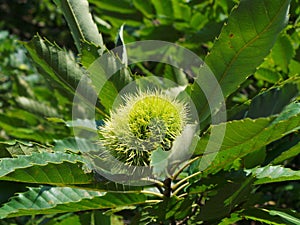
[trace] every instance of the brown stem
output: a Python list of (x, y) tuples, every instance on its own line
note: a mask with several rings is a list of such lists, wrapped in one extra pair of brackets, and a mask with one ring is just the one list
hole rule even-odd
[(168, 198), (171, 196), (172, 189), (171, 186), (171, 182), (172, 182), (171, 178), (166, 178), (163, 183), (164, 183), (165, 190), (164, 191), (163, 195)]

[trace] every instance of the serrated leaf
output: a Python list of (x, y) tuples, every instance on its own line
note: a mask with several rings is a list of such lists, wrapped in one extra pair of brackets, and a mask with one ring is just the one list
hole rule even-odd
[(34, 61), (38, 66), (42, 68), (43, 71), (47, 74), (46, 78), (50, 79), (58, 85), (68, 90), (73, 94), (76, 89), (78, 84), (83, 74), (83, 72), (75, 61), (74, 57), (69, 53), (61, 49), (55, 45), (46, 40), (43, 40), (40, 36), (36, 36), (29, 42), (24, 44), (26, 48), (29, 52)]
[[(96, 96), (96, 93), (93, 88), (86, 76), (83, 76), (84, 72), (75, 61), (75, 60), (72, 54), (61, 49), (57, 46), (53, 44), (46, 40), (44, 40), (38, 36), (35, 36), (31, 41), (24, 44), (33, 59), (38, 65), (46, 79), (50, 80), (51, 85), (52, 85), (59, 89), (64, 95), (69, 94), (68, 98), (73, 98), (75, 92), (86, 104), (91, 104), (95, 105), (95, 103), (90, 103), (90, 99), (94, 98), (91, 96)], [(97, 100), (96, 105), (96, 110), (103, 114), (102, 107)], [(79, 82), (80, 82), (80, 86), (78, 87)]]
[(263, 60), (268, 53), (275, 42), (277, 36), (286, 24), (289, 4), (289, 0), (245, 0), (240, 2), (239, 6), (230, 14), (228, 24), (224, 26), (219, 37), (205, 61), (211, 69), (220, 83), (224, 94), (226, 97), (230, 94), (244, 81), (246, 77), (250, 75)]
[(80, 62), (86, 69), (96, 60), (101, 56), (100, 52), (98, 51), (102, 50), (94, 44), (92, 43), (86, 42), (88, 41), (85, 41), (81, 42), (81, 47)]
[(246, 172), (251, 173), (257, 180), (253, 183), (258, 185), (263, 184), (270, 183), (287, 181), (294, 180), (300, 180), (300, 171), (295, 171), (288, 168), (285, 168), (281, 166), (267, 166), (263, 167), (260, 167), (246, 170)]
[[(73, 154), (68, 154), (61, 152), (51, 153), (43, 152), (41, 153), (33, 153), (30, 155), (23, 155), (16, 158), (2, 158), (0, 161), (0, 180), (16, 181), (20, 182), (39, 183), (57, 185), (66, 185), (80, 187), (86, 189), (123, 192), (126, 191), (133, 191), (140, 190), (140, 187), (132, 187), (111, 182), (105, 178), (97, 179), (95, 174), (88, 171), (86, 173), (83, 169), (83, 164), (86, 160), (82, 156)], [(78, 140), (77, 145), (76, 146), (80, 145), (80, 149), (86, 146), (91, 149), (91, 144), (83, 140)], [(59, 149), (64, 151), (70, 147)], [(72, 148), (71, 151), (78, 150)]]
[(55, 140), (54, 152), (55, 151), (60, 151), (64, 152), (68, 150), (73, 152), (75, 153), (82, 152), (86, 152), (94, 150), (99, 148), (99, 146), (85, 139), (79, 138), (77, 136), (76, 140), (75, 138), (68, 138), (61, 140)]
[(22, 96), (18, 96), (17, 98), (16, 96), (16, 101), (19, 105), (20, 107), (33, 113), (35, 113), (39, 114), (43, 116), (55, 117), (59, 116), (59, 115), (56, 109), (44, 103), (31, 99)]
[(90, 183), (94, 180), (92, 174), (86, 174), (82, 169), (82, 163), (84, 159), (78, 155), (62, 153), (61, 152), (53, 153), (41, 152), (43, 153), (33, 153), (28, 156), (23, 155), (16, 158), (5, 158), (1, 159), (0, 164), (0, 180), (5, 180), (22, 182), (35, 183), (60, 184), (83, 184)]
[(248, 117), (254, 119), (261, 117), (266, 117), (278, 114), (292, 101), (299, 95), (299, 89), (298, 85), (299, 81), (298, 79), (290, 79), (282, 84), (274, 86), (266, 90), (264, 90), (252, 99), (248, 101), (241, 105), (234, 107), (228, 110), (229, 120), (240, 119)]
[[(200, 165), (200, 170), (203, 166), (205, 169), (208, 163), (209, 167), (205, 170), (210, 173), (214, 173), (229, 166), (237, 159), (241, 158), (250, 153), (274, 141), (283, 137), (288, 134), (297, 130), (300, 128), (300, 108), (298, 103), (291, 103), (276, 119), (272, 118), (261, 118), (253, 120), (248, 118), (246, 119), (235, 121), (230, 121), (226, 123), (226, 132), (223, 140), (214, 140), (217, 142), (212, 142), (208, 149), (206, 149), (207, 154), (202, 157)], [(199, 141), (196, 148), (195, 154), (202, 154), (206, 147), (211, 133), (207, 132)], [(215, 129), (214, 132), (222, 131), (224, 128), (224, 124), (214, 125), (210, 127)], [(210, 158), (212, 154), (216, 154), (216, 150), (219, 150), (214, 160)], [(222, 141), (222, 146), (218, 149), (220, 141)]]
[(17, 196), (11, 199), (11, 201), (3, 205), (0, 209), (0, 219), (11, 217), (40, 214), (50, 214), (72, 212), (97, 209), (115, 208), (125, 206), (140, 204), (144, 203), (146, 199), (145, 195), (138, 193), (140, 194), (108, 193), (96, 191), (89, 191), (76, 188), (62, 187), (43, 187), (39, 188), (29, 188), (28, 192), (21, 193)]
[[(120, 61), (118, 54), (120, 52), (107, 52), (88, 68), (92, 84), (95, 90), (99, 93), (98, 97), (101, 103), (105, 108), (108, 114), (115, 100), (118, 95), (119, 91), (120, 91), (128, 84), (132, 81), (131, 75), (128, 68)], [(88, 100), (90, 97), (89, 93), (84, 97)], [(120, 46), (117, 50), (123, 51)], [(83, 86), (82, 88), (87, 89)]]
[(89, 5), (87, 0), (55, 0), (56, 5), (61, 8), (64, 15), (67, 21), (74, 39), (77, 48), (80, 53), (81, 51), (81, 41), (87, 41), (95, 44), (101, 48), (103, 52), (105, 48), (103, 42), (101, 34), (99, 34), (97, 26), (94, 22), (91, 15), (89, 11)]
[(4, 157), (16, 157), (19, 155), (30, 155), (33, 153), (51, 152), (53, 151), (49, 148), (36, 143), (30, 142), (21, 141), (17, 140), (12, 140), (10, 141), (6, 141), (0, 142), (1, 153), (2, 155), (4, 150), (8, 151), (7, 152), (7, 155)]
[[(222, 89), (225, 98), (237, 90), (240, 84), (244, 82), (249, 75), (253, 73), (270, 51), (278, 35), (286, 24), (290, 0), (243, 0), (231, 13), (228, 20), (228, 24), (225, 24), (219, 37), (210, 52), (206, 57), (205, 62), (215, 76)], [(208, 116), (208, 104), (204, 95), (197, 93), (198, 89), (191, 93), (201, 118)], [(206, 96), (215, 96), (216, 87), (211, 87), (210, 93), (206, 93)]]

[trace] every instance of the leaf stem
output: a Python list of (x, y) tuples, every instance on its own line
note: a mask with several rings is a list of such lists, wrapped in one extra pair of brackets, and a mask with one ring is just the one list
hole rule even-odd
[(189, 179), (196, 176), (201, 174), (202, 172), (203, 171), (199, 171), (195, 173), (190, 175), (191, 176), (188, 176), (184, 178), (178, 182), (174, 185), (173, 185), (172, 189), (173, 191), (177, 189), (178, 187)]
[(143, 181), (147, 181), (152, 182), (157, 185), (161, 187), (164, 187), (164, 183), (162, 181), (151, 178), (142, 178)]
[(198, 156), (190, 160), (181, 168), (173, 175), (172, 180), (176, 180), (176, 179), (182, 171), (186, 168), (191, 164), (203, 156), (201, 155)]
[(184, 193), (178, 196), (179, 199), (184, 197), (188, 195), (188, 193)]
[(164, 195), (159, 193), (150, 191), (142, 190), (141, 193), (146, 194), (157, 196), (157, 197), (162, 198), (164, 197)]
[(177, 188), (175, 192), (172, 193), (172, 196), (176, 196), (179, 192), (189, 184), (189, 182), (186, 182), (186, 183), (182, 185), (178, 188)]
[(164, 201), (162, 200), (147, 200), (145, 201), (146, 205), (148, 203), (158, 203)]

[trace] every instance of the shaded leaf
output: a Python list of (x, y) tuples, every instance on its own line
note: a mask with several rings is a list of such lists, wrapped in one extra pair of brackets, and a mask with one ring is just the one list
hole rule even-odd
[(199, 220), (206, 221), (213, 221), (227, 216), (237, 207), (246, 201), (252, 190), (252, 186), (254, 179), (251, 177), (247, 177), (245, 173), (235, 172), (227, 174), (221, 173), (212, 178), (208, 179), (204, 179), (195, 183), (199, 185), (202, 184), (216, 186), (212, 189), (215, 190), (210, 195), (204, 206), (201, 207), (201, 212), (195, 217)]
[(299, 92), (297, 88), (297, 85), (293, 83), (286, 83), (285, 85), (278, 87), (273, 88), (260, 94), (254, 98), (251, 102), (247, 115), (247, 117), (252, 118), (266, 117), (277, 114), (281, 112), (285, 106), (289, 104), (291, 100), (299, 94)]
[(289, 149), (280, 154), (279, 156), (272, 161), (272, 164), (277, 164), (282, 162), (288, 159), (296, 156), (300, 154), (300, 142), (298, 142), (298, 143)]

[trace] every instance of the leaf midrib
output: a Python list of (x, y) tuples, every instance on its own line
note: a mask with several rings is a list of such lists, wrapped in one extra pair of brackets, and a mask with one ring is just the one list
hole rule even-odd
[(72, 9), (71, 4), (69, 0), (66, 0), (68, 9), (69, 9), (74, 20), (78, 31), (83, 41), (84, 40), (85, 40), (84, 34), (83, 33), (81, 29), (80, 30), (80, 26), (77, 18), (75, 15), (73, 8)]

